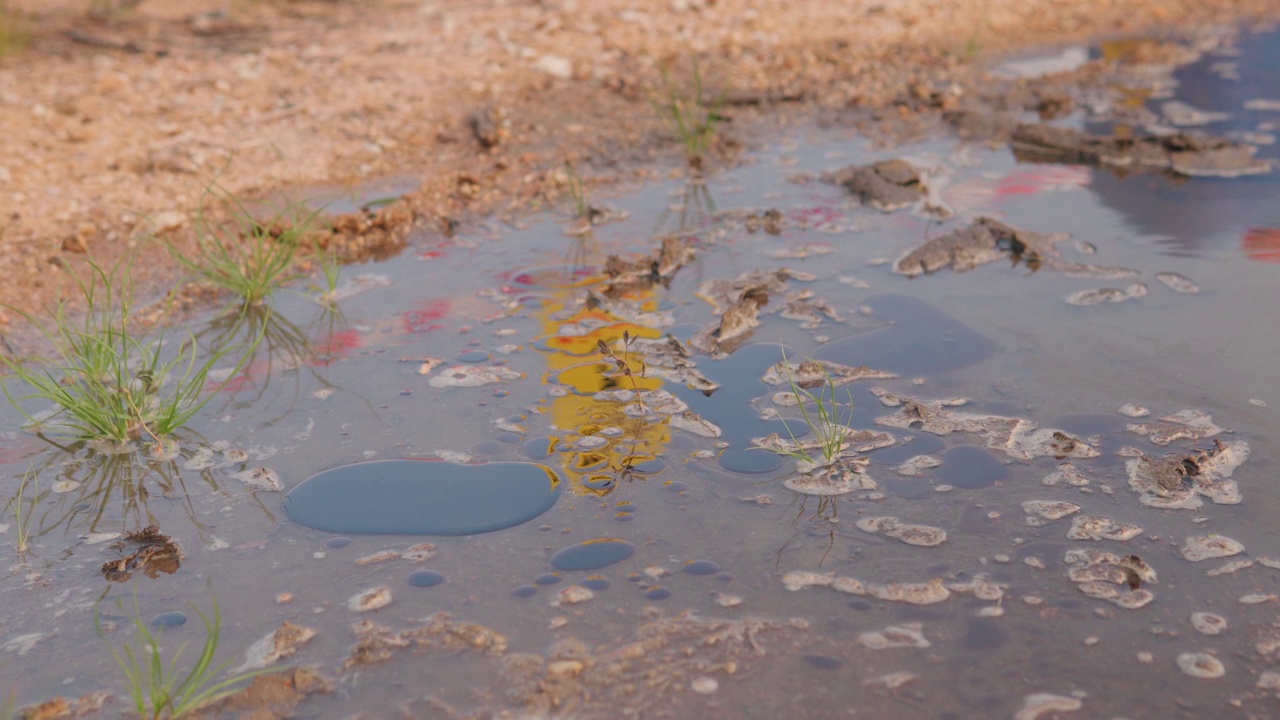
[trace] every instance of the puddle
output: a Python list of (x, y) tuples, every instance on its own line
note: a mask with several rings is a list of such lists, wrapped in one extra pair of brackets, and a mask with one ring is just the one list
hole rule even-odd
[(284, 499), (284, 508), (292, 522), (327, 532), (399, 535), (468, 535), (496, 531), (529, 521), (553, 507), (560, 493), (560, 480), (548, 467), (530, 463), (493, 463), (472, 465), (414, 460), (385, 460), (339, 467), (311, 476), (291, 490)]
[[(225, 314), (192, 321), (201, 346), (264, 334), (256, 354), (173, 441), (157, 447), (43, 441), (27, 431), (0, 432), (1, 490), (7, 503), (28, 467), (40, 478), (29, 499), (30, 549), (5, 564), (0, 668), (22, 704), (46, 701), (51, 686), (91, 707), (98, 691), (124, 691), (109, 652), (129, 637), (132, 609), (172, 647), (204, 637), (186, 612), (217, 597), (222, 619), (219, 660), (245, 667), (293, 663), (311, 670), (254, 684), (262, 694), (283, 688), (298, 717), (471, 716), (615, 717), (621, 707), (642, 715), (756, 717), (923, 717), (942, 707), (958, 717), (1268, 715), (1280, 684), (1275, 469), (1280, 447), (1274, 358), (1280, 356), (1278, 176), (1195, 177), (1023, 160), (1007, 145), (971, 145), (944, 135), (906, 148), (878, 148), (841, 128), (800, 128), (750, 154), (750, 162), (692, 185), (663, 180), (608, 199), (611, 220), (586, 229), (562, 213), (461, 222), (451, 239), (416, 237), (401, 256), (345, 268), (337, 313), (317, 306), (301, 285), (241, 326)], [(1052, 123), (1099, 138), (1183, 122), (1277, 160), (1280, 146), (1250, 142), (1280, 121), (1276, 72), (1280, 35), (1272, 30), (1200, 47), (1112, 43), (1087, 54), (1117, 59), (1137, 99), (1122, 106), (1082, 97)], [(1005, 68), (1028, 77), (1081, 60), (1075, 47), (1046, 65)], [(849, 187), (817, 179), (849, 167), (878, 168)], [(1122, 64), (1132, 56), (1193, 58), (1182, 67)], [(17, 519), (0, 517), (0, 542), (15, 544)], [(812, 400), (830, 379), (824, 422)], [(1222, 63), (1237, 63), (1240, 80), (1224, 81)]]

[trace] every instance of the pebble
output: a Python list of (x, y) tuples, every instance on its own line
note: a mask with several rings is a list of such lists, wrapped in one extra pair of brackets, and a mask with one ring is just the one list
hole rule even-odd
[(719, 687), (719, 683), (715, 679), (704, 676), (695, 679), (691, 682), (690, 686), (693, 691), (699, 694), (708, 695), (717, 691)]

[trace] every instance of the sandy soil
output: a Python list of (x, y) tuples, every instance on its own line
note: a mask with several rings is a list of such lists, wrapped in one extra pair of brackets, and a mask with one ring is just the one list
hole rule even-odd
[[(262, 198), (303, 188), (349, 189), (379, 183), (419, 188), (394, 205), (343, 219), (335, 231), (353, 253), (393, 253), (414, 226), (438, 234), (477, 212), (518, 211), (563, 201), (563, 163), (569, 159), (592, 184), (682, 168), (681, 156), (650, 105), (665, 68), (688, 87), (690, 58), (699, 57), (707, 87), (725, 91), (731, 120), (710, 165), (729, 163), (738, 142), (749, 142), (769, 123), (819, 111), (889, 108), (878, 117), (887, 128), (911, 115), (911, 102), (935, 88), (981, 84), (984, 58), (1022, 47), (1102, 34), (1122, 35), (1280, 15), (1275, 0), (846, 0), (823, 2), (768, 0), (143, 0), (130, 10), (125, 0), (8, 0), (9, 20), (29, 42), (0, 61), (0, 301), (30, 311), (66, 292), (67, 270), (89, 255), (107, 262), (132, 249), (144, 283), (159, 289), (179, 276), (158, 238), (189, 245), (195, 215), (211, 181), (239, 197)], [(17, 323), (9, 312), (0, 327)]]

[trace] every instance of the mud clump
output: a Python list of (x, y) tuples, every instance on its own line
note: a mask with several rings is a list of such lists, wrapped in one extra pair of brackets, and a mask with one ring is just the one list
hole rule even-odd
[(123, 539), (110, 547), (118, 552), (132, 545), (136, 546), (134, 550), (121, 558), (107, 562), (102, 565), (102, 572), (105, 578), (112, 582), (124, 582), (130, 579), (133, 572), (141, 572), (150, 578), (156, 578), (160, 573), (173, 574), (179, 568), (183, 555), (177, 544), (168, 536), (160, 532), (157, 525), (150, 525), (140, 530), (128, 532)]
[(1079, 515), (1073, 519), (1072, 527), (1067, 531), (1067, 538), (1075, 540), (1102, 540), (1125, 541), (1132, 539), (1142, 533), (1142, 528), (1135, 525), (1121, 522), (1108, 518), (1090, 515)]
[(889, 626), (880, 631), (868, 632), (860, 634), (857, 639), (860, 644), (872, 650), (879, 650), (906, 647), (923, 648), (930, 647), (932, 643), (923, 635), (921, 623), (910, 623), (900, 626)]
[(1220, 535), (1187, 537), (1180, 550), (1184, 558), (1192, 562), (1199, 562), (1207, 559), (1211, 559), (1234, 556), (1244, 551), (1244, 545), (1233, 539)]
[(966, 271), (987, 263), (1006, 258), (1022, 261), (1034, 269), (1042, 262), (1057, 255), (1054, 245), (1068, 236), (1061, 234), (1042, 234), (1018, 229), (988, 217), (982, 217), (969, 226), (931, 240), (909, 252), (894, 263), (893, 268), (896, 273), (910, 277), (927, 274), (949, 267), (958, 272)]
[(423, 649), (439, 649), (450, 652), (473, 650), (484, 654), (501, 655), (507, 651), (507, 641), (504, 636), (486, 627), (477, 624), (454, 621), (447, 613), (438, 613), (426, 619), (423, 626), (397, 632), (368, 620), (360, 621), (351, 627), (357, 642), (344, 663), (344, 668), (379, 663), (390, 659), (397, 650), (414, 646)]
[(867, 517), (857, 521), (856, 526), (862, 531), (874, 534), (880, 534), (900, 541), (906, 544), (925, 547), (936, 547), (946, 541), (947, 535), (945, 531), (929, 526), (902, 523), (895, 517)]
[(1225, 675), (1226, 670), (1222, 662), (1215, 657), (1207, 653), (1188, 653), (1179, 654), (1175, 662), (1183, 673), (1192, 677), (1207, 679), (1219, 678)]
[(285, 620), (281, 626), (251, 646), (246, 652), (246, 661), (231, 672), (236, 674), (267, 667), (280, 660), (294, 655), (299, 648), (311, 640), (318, 633), (314, 629), (296, 625)]
[(898, 158), (863, 166), (852, 166), (827, 175), (824, 179), (842, 186), (860, 198), (865, 204), (886, 212), (890, 212), (908, 207), (923, 199), (926, 193), (923, 171), (906, 161)]
[(1200, 440), (1219, 434), (1223, 429), (1214, 423), (1211, 416), (1205, 412), (1193, 409), (1185, 409), (1171, 415), (1161, 416), (1158, 420), (1129, 424), (1126, 430), (1145, 436), (1154, 444), (1163, 446), (1180, 439)]
[(877, 483), (865, 473), (865, 468), (869, 461), (865, 458), (837, 458), (834, 462), (816, 467), (787, 477), (782, 483), (785, 487), (795, 492), (807, 495), (826, 496), (844, 495), (859, 490), (876, 490)]
[(332, 692), (333, 687), (331, 682), (313, 670), (302, 668), (295, 668), (257, 677), (246, 687), (196, 712), (192, 717), (203, 718), (228, 717), (251, 718), (258, 720), (280, 720), (293, 717), (295, 708), (312, 694)]
[(1139, 493), (1142, 504), (1163, 509), (1194, 509), (1202, 506), (1201, 496), (1207, 497), (1216, 504), (1237, 504), (1243, 501), (1237, 483), (1229, 478), (1248, 456), (1250, 447), (1243, 441), (1223, 442), (1215, 439), (1214, 448), (1186, 453), (1177, 453), (1161, 458), (1152, 458), (1140, 453), (1126, 460), (1129, 488)]
[(1147, 286), (1143, 283), (1133, 283), (1123, 288), (1099, 288), (1080, 291), (1066, 296), (1064, 300), (1067, 304), (1077, 306), (1089, 306), (1106, 303), (1117, 303), (1144, 297), (1148, 292)]
[(1234, 177), (1269, 173), (1272, 168), (1270, 162), (1255, 157), (1256, 148), (1246, 144), (1199, 134), (1178, 133), (1156, 137), (1121, 137), (1114, 135), (1094, 135), (1072, 129), (1038, 124), (1022, 124), (1013, 131), (1011, 142), (1015, 156), (1022, 160), (1089, 164), (1108, 167), (1150, 171), (1165, 171), (1189, 177)]
[(1140, 586), (1144, 583), (1154, 584), (1158, 580), (1155, 571), (1144, 561), (1134, 555), (1120, 557), (1110, 553), (1088, 549), (1066, 551), (1064, 562), (1070, 566), (1068, 577), (1086, 596), (1107, 601), (1125, 609), (1137, 609), (1150, 603), (1155, 598), (1150, 591)]
[(601, 289), (601, 293), (610, 298), (616, 298), (631, 290), (649, 288), (656, 284), (668, 284), (682, 267), (694, 259), (696, 253), (689, 241), (673, 236), (666, 236), (661, 240), (661, 244), (657, 251), (649, 256), (628, 260), (616, 255), (610, 255), (606, 260), (603, 270), (609, 280)]

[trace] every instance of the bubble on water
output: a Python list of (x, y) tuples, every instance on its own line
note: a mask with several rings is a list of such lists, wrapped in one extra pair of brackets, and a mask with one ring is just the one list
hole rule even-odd
[(842, 667), (843, 662), (837, 658), (825, 655), (813, 654), (807, 654), (803, 656), (803, 660), (810, 665), (818, 669), (825, 670), (833, 670)]
[(596, 575), (587, 578), (580, 583), (584, 587), (593, 591), (601, 591), (609, 588), (612, 584), (607, 579), (602, 576)]
[(522, 585), (517, 587), (512, 591), (512, 595), (517, 598), (526, 598), (531, 597), (537, 593), (537, 587), (532, 585)]
[(643, 596), (649, 600), (657, 601), (664, 600), (670, 597), (672, 593), (668, 588), (661, 586), (653, 586), (646, 590)]
[(719, 567), (714, 562), (707, 560), (691, 560), (681, 567), (683, 572), (693, 575), (701, 576), (712, 575), (719, 572)]
[(407, 578), (407, 583), (413, 587), (426, 588), (433, 587), (442, 583), (445, 581), (445, 577), (440, 573), (428, 570), (422, 570), (411, 573)]
[(559, 582), (563, 579), (561, 574), (552, 572), (554, 573), (544, 573), (537, 576), (533, 581), (535, 585), (544, 586), (555, 584)]
[(171, 628), (181, 626), (187, 622), (188, 618), (186, 613), (179, 611), (167, 611), (154, 616), (150, 621), (151, 626), (159, 628)]

